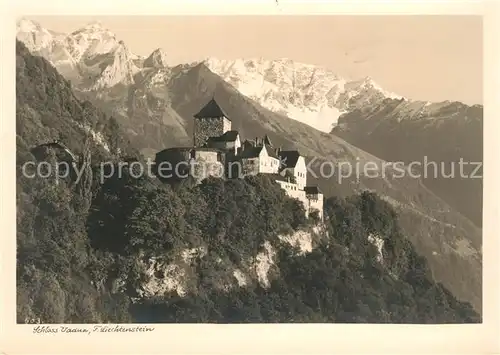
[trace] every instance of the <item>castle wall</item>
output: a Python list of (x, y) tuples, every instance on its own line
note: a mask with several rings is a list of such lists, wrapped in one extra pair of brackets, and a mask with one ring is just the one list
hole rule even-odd
[(297, 199), (302, 202), (305, 212), (307, 218), (311, 212), (315, 210), (319, 211), (319, 216), (322, 221), (323, 219), (323, 208), (324, 198), (323, 194), (319, 194), (314, 197), (310, 195), (306, 195), (306, 193), (298, 184), (294, 184), (286, 181), (276, 180), (276, 181), (286, 193), (289, 197)]
[(297, 184), (295, 184), (284, 181), (277, 180), (277, 181), (280, 185), (282, 189), (284, 189), (286, 193), (289, 197), (298, 199), (301, 203), (302, 201), (303, 206), (306, 211), (306, 216), (308, 216), (309, 212), (309, 207), (308, 209), (309, 204), (304, 190), (299, 189)]
[(194, 124), (194, 132), (193, 141), (195, 147), (202, 147), (207, 142), (208, 138), (220, 136), (231, 129), (231, 121), (224, 117), (217, 118), (201, 118), (195, 119)]
[(189, 166), (187, 163), (190, 158), (190, 148), (183, 148), (177, 149), (173, 148), (171, 149), (167, 149), (156, 154), (154, 170), (156, 175), (160, 180), (164, 180), (166, 181), (171, 179), (176, 180), (183, 179), (189, 172)]
[(207, 163), (215, 163), (219, 161), (219, 152), (215, 151), (205, 150), (196, 150), (195, 153), (195, 157), (193, 157), (197, 160), (203, 161)]
[(253, 158), (243, 159), (240, 161), (236, 162), (236, 164), (241, 164), (241, 168), (243, 176), (251, 175), (255, 175), (259, 173), (259, 168), (260, 168), (259, 164), (260, 160), (257, 156), (257, 158)]
[(319, 198), (315, 199), (308, 199), (309, 203), (309, 212), (312, 212), (313, 210), (317, 210), (319, 211), (320, 219), (323, 220), (324, 197), (323, 195), (324, 194), (318, 194), (317, 197)]
[(195, 178), (196, 182), (198, 183), (207, 178), (211, 176), (218, 178), (224, 178), (224, 166), (217, 151), (195, 151), (195, 156), (193, 160), (191, 160), (191, 176)]

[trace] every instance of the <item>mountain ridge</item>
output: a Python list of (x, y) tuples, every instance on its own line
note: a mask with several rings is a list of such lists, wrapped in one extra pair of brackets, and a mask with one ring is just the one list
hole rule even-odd
[[(387, 99), (400, 99), (412, 106), (419, 106), (428, 117), (436, 107), (454, 105), (453, 101), (436, 102), (413, 100), (383, 89), (371, 77), (357, 78), (344, 78), (329, 68), (294, 61), (288, 58), (267, 59), (261, 58), (245, 58), (230, 60), (209, 57), (185, 65), (194, 66), (202, 62), (212, 71), (234, 86), (242, 93), (274, 112), (280, 113), (309, 125), (324, 132), (330, 132), (335, 126), (340, 116), (368, 105), (379, 105)], [(124, 47), (111, 59), (98, 61), (100, 66), (111, 67), (100, 73), (96, 72), (79, 62), (95, 61), (98, 54), (115, 52), (114, 48), (124, 44), (117, 40), (115, 34), (98, 22), (91, 23), (68, 34), (59, 34), (55, 36), (35, 22), (27, 19), (21, 19), (18, 23), (18, 39), (24, 42), (32, 52), (42, 55), (68, 77), (71, 70), (78, 72), (73, 79), (79, 81), (85, 80), (90, 82), (84, 85), (88, 90), (95, 90), (101, 87), (111, 87), (118, 84), (130, 84), (134, 76), (144, 68), (152, 66), (158, 68), (174, 68), (166, 64), (164, 51), (159, 48), (155, 49), (147, 57), (134, 54)], [(50, 53), (49, 47), (63, 47), (60, 51), (69, 53), (70, 58), (61, 53), (57, 54)], [(91, 79), (81, 77), (86, 74), (80, 71), (92, 71)], [(158, 55), (155, 64), (150, 64), (147, 60), (153, 61), (153, 57)], [(93, 41), (99, 41), (100, 45), (92, 47)], [(467, 105), (473, 107), (483, 105)]]
[[(134, 74), (134, 83), (101, 88), (97, 91), (87, 90), (88, 86), (79, 87), (77, 82), (73, 86), (74, 90), (111, 114), (115, 115), (135, 147), (146, 154), (176, 145), (189, 145), (191, 140), (191, 115), (214, 96), (232, 118), (236, 129), (245, 137), (250, 139), (267, 134), (278, 146), (299, 148), (310, 159), (319, 158), (319, 162), (346, 162), (354, 165), (359, 157), (364, 163), (375, 162), (380, 167), (383, 161), (339, 138), (266, 108), (247, 97), (212, 71), (203, 62), (168, 68), (148, 68)], [(466, 218), (455, 212), (441, 199), (426, 188), (416, 179), (369, 178), (363, 175), (360, 180), (351, 178), (340, 183), (327, 179), (320, 179), (319, 185), (331, 195), (345, 196), (368, 189), (375, 190), (401, 209), (404, 231), (415, 245), (418, 251), (427, 257), (437, 280), (441, 280), (459, 297), (471, 301), (477, 309), (481, 309), (481, 231)], [(458, 245), (472, 243), (473, 256), (462, 255)], [(450, 270), (450, 262), (460, 266)]]
[[(381, 89), (370, 77), (352, 80), (343, 79), (329, 69), (296, 62), (285, 58), (273, 60), (249, 59), (230, 61), (213, 58), (208, 58), (188, 64), (192, 66), (202, 62), (214, 72), (236, 87), (246, 96), (258, 101), (262, 106), (310, 125), (325, 132), (329, 132), (339, 115), (350, 106), (357, 107), (363, 102), (382, 99), (386, 97), (401, 97)], [(89, 90), (112, 86), (123, 83), (129, 84), (133, 75), (140, 71), (139, 66), (150, 66), (149, 62), (159, 49), (155, 49), (145, 60), (133, 54), (125, 48), (117, 54), (118, 58), (112, 62), (115, 68), (106, 69), (100, 74), (88, 67), (86, 62), (95, 60), (98, 54), (114, 52), (119, 44), (114, 34), (100, 24), (91, 23), (64, 36), (50, 37), (49, 32), (33, 21), (22, 19), (18, 25), (18, 39), (24, 42), (32, 52), (40, 54), (50, 61), (60, 70), (65, 65), (65, 61), (71, 62), (71, 67), (77, 71), (92, 71), (92, 80), (98, 82), (84, 84)], [(231, 69), (250, 65), (259, 70), (253, 72), (258, 76), (254, 79), (260, 82), (260, 88), (255, 85), (246, 85), (242, 77), (249, 77), (250, 72), (242, 73), (236, 80), (232, 80), (238, 73)], [(64, 52), (69, 53), (71, 58), (65, 56), (62, 60), (50, 52), (49, 48), (55, 46), (62, 47)], [(160, 58), (161, 64), (154, 64), (158, 68), (167, 67), (166, 63)], [(29, 40), (30, 36), (34, 38), (43, 37), (42, 43)], [(286, 82), (289, 88), (284, 90), (283, 85), (276, 85), (276, 79), (282, 84)], [(73, 80), (83, 81), (82, 75), (74, 75)], [(102, 60), (99, 67), (111, 65)], [(326, 84), (330, 80), (336, 80), (335, 85)], [(351, 104), (349, 102), (353, 97), (356, 102)], [(324, 80), (314, 80), (316, 76)], [(255, 64), (260, 62), (261, 69)], [(92, 45), (98, 40), (99, 45)], [(308, 93), (302, 95), (306, 88)], [(323, 99), (324, 94), (329, 97)]]
[[(117, 154), (116, 166), (121, 166), (128, 145), (115, 141), (124, 135), (116, 121), (88, 102), (78, 101), (69, 84), (45, 58), (33, 55), (18, 41), (16, 48), (17, 187), (16, 316), (18, 324), (173, 323), (428, 323), (479, 323), (482, 317), (467, 303), (458, 301), (447, 288), (435, 281), (424, 258), (419, 255), (400, 229), (397, 214), (374, 194), (365, 192), (347, 199), (327, 199), (328, 224), (306, 219), (303, 207), (298, 200), (289, 198), (277, 183), (265, 175), (226, 180), (211, 178), (196, 186), (181, 185), (174, 188), (148, 176), (134, 177), (129, 169), (101, 178), (105, 170), (101, 164)], [(70, 177), (56, 181), (35, 174), (32, 178), (23, 173), (24, 162), (42, 161), (51, 166), (60, 162), (53, 147), (34, 157), (32, 148), (55, 137), (67, 142), (73, 152), (82, 158), (77, 163), (92, 162), (79, 181)], [(108, 149), (99, 142), (93, 142), (82, 125), (105, 137)], [(204, 68), (200, 66), (195, 74), (203, 81)], [(96, 149), (87, 154), (88, 142)]]
[[(353, 111), (341, 117), (337, 126), (332, 131), (332, 135), (338, 136), (367, 151), (388, 161), (399, 161), (409, 164), (413, 162), (423, 163), (426, 158), (429, 164), (435, 163), (437, 167), (430, 166), (430, 174), (422, 179), (425, 184), (449, 203), (479, 226), (482, 226), (482, 177), (483, 147), (483, 107), (479, 105), (469, 106), (459, 102), (449, 102), (428, 105), (426, 111), (422, 111), (422, 107), (411, 103), (392, 100), (379, 105)], [(464, 177), (460, 176), (458, 170), (461, 160), (465, 163), (463, 167)], [(481, 168), (475, 173), (476, 166)], [(392, 149), (395, 145), (399, 149)]]

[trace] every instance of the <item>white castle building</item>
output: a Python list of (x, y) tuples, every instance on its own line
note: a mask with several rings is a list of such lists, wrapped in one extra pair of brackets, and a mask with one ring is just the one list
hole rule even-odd
[[(253, 140), (246, 140), (242, 142), (238, 131), (232, 130), (231, 120), (213, 98), (194, 116), (193, 147), (172, 148), (166, 149), (156, 154), (156, 163), (167, 160), (171, 162), (189, 162), (186, 166), (186, 173), (196, 177), (198, 182), (209, 176), (220, 176), (221, 171), (225, 172), (224, 177), (229, 178), (260, 174), (270, 174), (286, 193), (290, 197), (295, 198), (303, 203), (307, 216), (314, 211), (318, 212), (318, 217), (323, 221), (323, 195), (317, 186), (307, 186), (307, 171), (305, 158), (296, 150), (283, 150), (274, 147), (268, 135), (262, 138), (257, 137)], [(203, 175), (195, 170), (204, 167)], [(207, 164), (210, 168), (206, 169)]]

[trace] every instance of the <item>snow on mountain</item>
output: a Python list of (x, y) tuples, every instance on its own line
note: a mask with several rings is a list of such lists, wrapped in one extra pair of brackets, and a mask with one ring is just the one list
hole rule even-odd
[(96, 56), (113, 52), (119, 44), (114, 34), (97, 22), (93, 22), (82, 28), (69, 34), (66, 38), (66, 42), (75, 60), (79, 61), (86, 58), (83, 57), (92, 58)]
[(112, 87), (120, 83), (126, 85), (133, 83), (133, 75), (140, 70), (135, 63), (139, 58), (131, 53), (123, 42), (116, 39), (116, 35), (97, 22), (91, 23), (69, 34), (57, 34), (45, 29), (36, 22), (26, 19), (21, 19), (17, 26), (17, 39), (25, 43), (29, 50), (34, 54), (43, 56), (48, 60), (68, 79), (74, 81), (87, 90), (96, 90), (106, 87)]
[[(90, 74), (95, 72), (95, 77), (90, 76), (93, 82), (89, 89), (94, 90), (98, 90), (102, 88), (109, 88), (119, 84), (128, 85), (133, 83), (134, 81), (133, 77), (140, 69), (136, 67), (131, 58), (130, 53), (124, 43), (121, 40), (117, 45), (113, 46), (110, 52), (101, 53), (97, 51), (89, 53), (87, 50), (85, 59), (81, 63), (81, 67), (85, 66), (86, 72)], [(94, 50), (102, 50), (102, 48), (91, 47)]]
[(319, 130), (329, 133), (341, 114), (364, 105), (382, 101), (387, 98), (402, 98), (397, 95), (386, 91), (381, 88), (370, 78), (365, 78), (360, 80), (350, 81), (339, 76), (331, 70), (317, 66), (295, 62), (289, 59), (267, 60), (262, 58), (252, 59), (222, 60), (214, 58), (208, 58), (204, 62), (209, 69), (220, 76), (243, 94), (269, 109), (314, 127)]
[(144, 62), (143, 66), (146, 67), (163, 68), (168, 66), (166, 60), (166, 54), (162, 49), (158, 48), (150, 54), (150, 55)]
[[(232, 85), (244, 95), (254, 100), (269, 110), (280, 113), (324, 132), (330, 132), (342, 114), (364, 106), (380, 103), (387, 98), (402, 98), (382, 89), (370, 78), (351, 80), (339, 76), (330, 69), (297, 62), (289, 59), (267, 60), (262, 58), (227, 60), (208, 58), (202, 62), (213, 72)], [(32, 53), (43, 56), (53, 64), (61, 74), (84, 90), (99, 90), (116, 86), (142, 82), (145, 87), (154, 88), (165, 84), (171, 69), (167, 65), (165, 52), (161, 49), (156, 49), (147, 57), (138, 56), (130, 52), (126, 45), (116, 38), (115, 34), (96, 21), (68, 34), (57, 34), (28, 19), (18, 21), (17, 38), (23, 42)]]
[(17, 22), (17, 39), (23, 42), (30, 51), (34, 51), (38, 52), (51, 47), (53, 41), (55, 36), (35, 22), (23, 18)]

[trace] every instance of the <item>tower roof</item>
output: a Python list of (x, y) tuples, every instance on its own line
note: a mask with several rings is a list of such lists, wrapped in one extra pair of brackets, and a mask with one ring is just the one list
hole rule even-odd
[(193, 116), (196, 118), (210, 118), (225, 117), (229, 119), (227, 115), (218, 104), (213, 97), (198, 113)]

